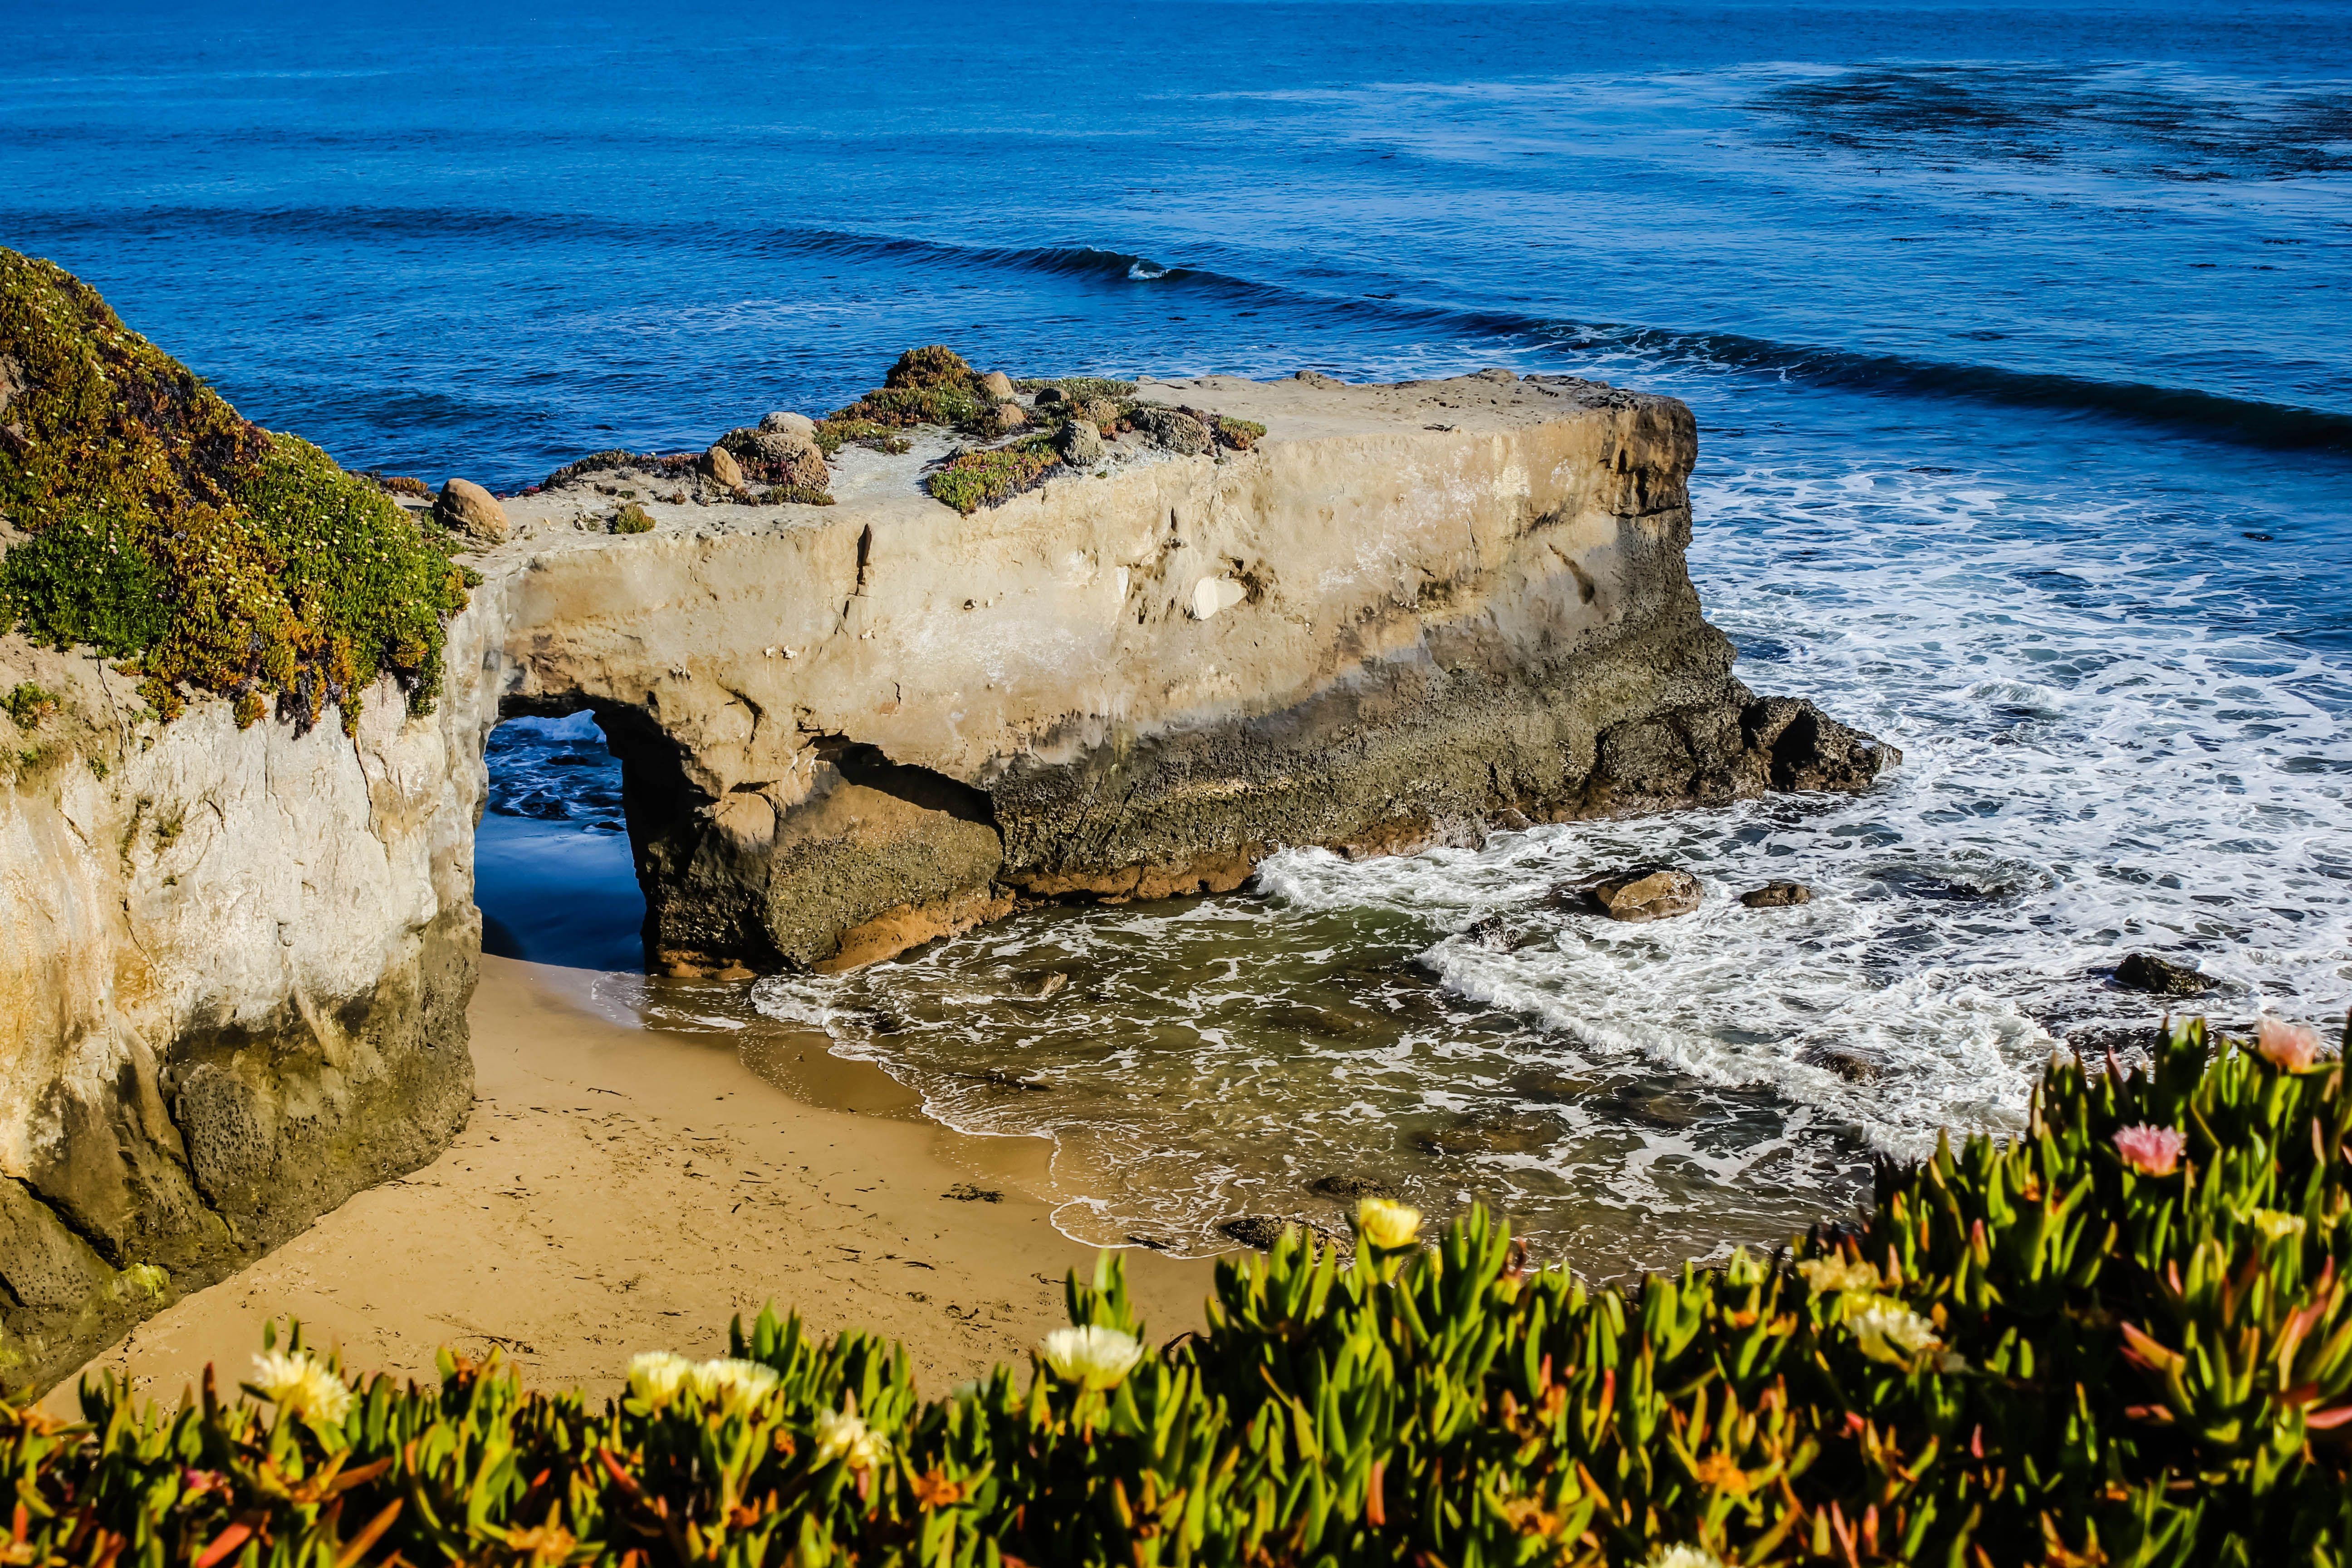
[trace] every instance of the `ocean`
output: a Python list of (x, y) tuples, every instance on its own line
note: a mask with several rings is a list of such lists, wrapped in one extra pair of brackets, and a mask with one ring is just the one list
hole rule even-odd
[[(257, 420), (310, 436), (351, 467), (519, 487), (588, 450), (694, 447), (772, 407), (826, 411), (921, 342), (1018, 374), (1439, 375), (1492, 365), (1589, 375), (1687, 399), (1701, 427), (1691, 572), (1756, 689), (1803, 695), (1903, 747), (1906, 765), (1861, 799), (1767, 801), (1666, 819), (1546, 827), (1389, 861), (1285, 851), (1244, 894), (1192, 903), (1045, 910), (849, 977), (679, 986), (642, 977), (613, 766), (587, 720), (499, 730), (479, 867), (494, 948), (590, 968), (607, 1006), (759, 1056), (791, 1037), (876, 1062), (959, 1128), (1052, 1141), (1058, 1223), (1087, 1240), (1205, 1251), (1237, 1214), (1337, 1220), (1313, 1181), (1368, 1176), (1443, 1212), (1475, 1196), (1503, 1206), (1544, 1251), (1601, 1275), (1776, 1239), (1863, 1196), (1874, 1154), (1917, 1155), (1945, 1131), (2015, 1131), (2050, 1050), (2153, 1018), (2160, 1005), (2112, 984), (2119, 954), (2153, 949), (2221, 977), (2215, 1016), (2339, 1019), (2352, 984), (2352, 4), (1739, 5), (594, 5), (543, 10), (485, 0), (462, 6), (13, 7), (0, 76), (0, 241), (69, 267)], [(1707, 883), (1697, 916), (1613, 928), (1546, 909), (1550, 884), (1637, 858), (1673, 858)], [(1815, 901), (1761, 920), (1729, 900), (1769, 874), (1811, 882)], [(1051, 968), (1070, 981), (1045, 1004), (1013, 998), (1014, 978)], [(1490, 946), (1469, 929), (1497, 915), (1519, 941)]]

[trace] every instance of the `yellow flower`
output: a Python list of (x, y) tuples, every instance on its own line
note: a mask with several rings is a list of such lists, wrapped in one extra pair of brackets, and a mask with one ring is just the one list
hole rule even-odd
[(813, 1462), (820, 1466), (843, 1458), (852, 1470), (870, 1470), (888, 1457), (891, 1446), (886, 1437), (872, 1431), (853, 1408), (836, 1412), (820, 1412), (815, 1419), (814, 1434), (818, 1440)]
[(1861, 1259), (1849, 1259), (1841, 1252), (1799, 1262), (1795, 1267), (1815, 1295), (1841, 1292), (1863, 1294), (1875, 1293), (1882, 1282), (1878, 1271)]
[(1142, 1357), (1143, 1348), (1134, 1337), (1119, 1331), (1096, 1326), (1065, 1328), (1048, 1334), (1039, 1347), (1045, 1363), (1058, 1377), (1094, 1391), (1107, 1390), (1122, 1382)]
[(629, 1364), (627, 1382), (629, 1393), (650, 1410), (661, 1410), (674, 1402), (694, 1370), (694, 1363), (684, 1356), (667, 1351), (652, 1351), (635, 1354)]
[(352, 1401), (352, 1390), (336, 1372), (310, 1352), (271, 1352), (255, 1356), (254, 1389), (286, 1415), (308, 1419), (316, 1425), (331, 1426), (341, 1424)]
[(1926, 1352), (1942, 1349), (1942, 1342), (1928, 1320), (1905, 1308), (1891, 1304), (1877, 1304), (1850, 1320), (1848, 1325), (1857, 1337), (1863, 1352), (1872, 1359), (1892, 1364), (1906, 1365)]
[(2267, 1241), (2273, 1242), (2302, 1236), (2305, 1229), (2305, 1221), (2302, 1215), (2276, 1210), (2255, 1208), (2244, 1215), (2245, 1220)]
[(1415, 1245), (1423, 1214), (1416, 1208), (1379, 1197), (1368, 1196), (1360, 1200), (1356, 1213), (1357, 1228), (1365, 1241), (1372, 1247), (1386, 1250), (1399, 1250)]
[(782, 1377), (772, 1367), (750, 1360), (722, 1358), (704, 1362), (691, 1369), (690, 1381), (693, 1390), (703, 1401), (736, 1414), (747, 1414), (779, 1385)]

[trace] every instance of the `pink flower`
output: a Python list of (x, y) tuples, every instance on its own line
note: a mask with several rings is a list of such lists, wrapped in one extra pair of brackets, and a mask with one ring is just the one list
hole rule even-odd
[(2158, 1128), (2143, 1124), (2118, 1130), (2113, 1136), (2114, 1144), (2126, 1163), (2146, 1176), (2163, 1176), (2174, 1173), (2186, 1143), (2183, 1133), (2169, 1128)]
[(2273, 1065), (2286, 1070), (2300, 1071), (2311, 1067), (2319, 1048), (2319, 1038), (2315, 1030), (2308, 1026), (2291, 1024), (2265, 1016), (2256, 1024), (2256, 1047), (2261, 1056)]

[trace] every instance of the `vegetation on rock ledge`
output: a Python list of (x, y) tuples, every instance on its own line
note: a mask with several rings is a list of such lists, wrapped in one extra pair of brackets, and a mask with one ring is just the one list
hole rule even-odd
[(113, 1377), (83, 1387), (84, 1426), (0, 1406), (0, 1460), (15, 1482), (13, 1561), (233, 1563), (484, 1563), (1009, 1564), (1033, 1563), (1950, 1565), (2352, 1564), (2352, 1186), (2346, 1169), (2352, 1095), (2311, 1032), (2266, 1024), (2257, 1039), (2211, 1050), (2201, 1023), (2167, 1032), (2145, 1072), (2051, 1064), (2027, 1133), (1879, 1170), (1875, 1213), (1855, 1227), (1821, 1226), (1785, 1258), (1753, 1258), (1591, 1292), (1560, 1270), (1528, 1271), (1504, 1230), (1475, 1212), (1424, 1247), (1414, 1211), (1372, 1197), (1360, 1205), (1353, 1259), (1294, 1230), (1265, 1258), (1222, 1264), (1205, 1331), (1151, 1349), (1112, 1261), (1066, 1288), (1071, 1327), (1045, 1337), (1023, 1380), (1005, 1369), (939, 1402), (918, 1399), (904, 1352), (856, 1331), (822, 1343), (765, 1313), (716, 1361), (640, 1354), (617, 1401), (524, 1393), (510, 1373), (444, 1355), (439, 1387), (347, 1381), (331, 1359), (272, 1346), (240, 1400), (215, 1390), (174, 1415), (134, 1406)]
[(269, 692), (285, 715), (304, 727), (338, 704), (347, 731), (356, 726), (363, 689), (384, 671), (400, 679), (414, 711), (428, 710), (437, 691), (446, 618), (467, 604), (467, 581), (440, 544), (376, 489), (304, 441), (255, 426), (173, 359), (124, 327), (97, 292), (51, 264), (0, 249), (0, 513), (25, 535), (0, 561), (0, 623), (60, 647), (85, 643), (110, 657), (135, 658), (143, 695), (167, 720), (181, 710), (184, 688), (236, 698), (240, 723), (259, 718)]

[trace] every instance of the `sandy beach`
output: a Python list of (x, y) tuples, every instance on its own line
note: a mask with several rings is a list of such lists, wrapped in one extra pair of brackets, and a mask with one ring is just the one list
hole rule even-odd
[[(730, 1315), (795, 1308), (820, 1332), (861, 1326), (903, 1342), (923, 1390), (938, 1394), (1000, 1362), (1018, 1363), (1043, 1333), (1061, 1324), (1065, 1270), (1091, 1268), (1094, 1252), (1062, 1237), (1039, 1199), (1046, 1148), (1036, 1141), (968, 1139), (921, 1119), (906, 1094), (874, 1069), (824, 1057), (821, 1036), (796, 1064), (824, 1104), (797, 1099), (741, 1064), (730, 1039), (630, 1029), (590, 1012), (579, 998), (584, 973), (487, 956), (470, 1012), (478, 1093), (467, 1128), (444, 1156), (405, 1178), (360, 1194), (247, 1271), (175, 1303), (89, 1364), (131, 1374), (140, 1394), (171, 1403), (213, 1362), (231, 1377), (248, 1367), (265, 1320), (296, 1317), (312, 1342), (339, 1347), (347, 1366), (429, 1378), (442, 1344), (478, 1356), (497, 1348), (532, 1384), (613, 1392), (632, 1352), (655, 1347), (701, 1356), (723, 1352)], [(1213, 1266), (1128, 1251), (1130, 1281), (1155, 1338), (1198, 1326)], [(47, 1396), (53, 1412), (77, 1411), (71, 1379)]]

